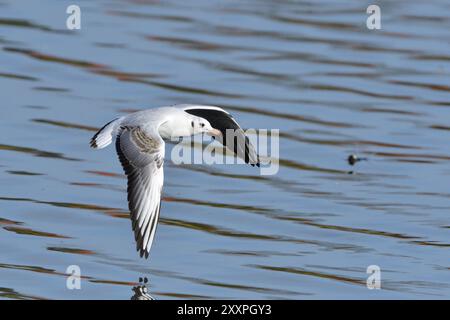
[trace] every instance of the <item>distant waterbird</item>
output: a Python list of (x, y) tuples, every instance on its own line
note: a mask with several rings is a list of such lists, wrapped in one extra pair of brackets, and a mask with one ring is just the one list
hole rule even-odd
[[(214, 137), (226, 147), (253, 166), (260, 166), (259, 156), (242, 129), (230, 114), (222, 108), (214, 106), (194, 105), (183, 104), (140, 111), (112, 120), (99, 130), (92, 138), (90, 144), (92, 148), (99, 149), (105, 148), (115, 140), (116, 150), (120, 161), (128, 180), (128, 203), (137, 249), (142, 257), (148, 258), (155, 234), (161, 207), (161, 196), (164, 178), (163, 171), (163, 165), (165, 153), (165, 140), (206, 133)], [(231, 130), (235, 133), (233, 140), (227, 139), (227, 133)]]
[(368, 159), (364, 157), (360, 157), (354, 154), (352, 154), (348, 156), (347, 160), (349, 164), (353, 166), (354, 165), (358, 162), (363, 161), (367, 161)]

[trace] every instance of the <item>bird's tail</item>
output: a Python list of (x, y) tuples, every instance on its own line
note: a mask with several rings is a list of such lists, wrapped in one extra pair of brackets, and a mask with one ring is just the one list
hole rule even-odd
[(98, 131), (92, 138), (90, 142), (90, 145), (92, 148), (99, 149), (105, 148), (107, 146), (112, 142), (113, 137), (116, 133), (120, 125), (120, 122), (121, 118), (117, 118), (109, 122)]

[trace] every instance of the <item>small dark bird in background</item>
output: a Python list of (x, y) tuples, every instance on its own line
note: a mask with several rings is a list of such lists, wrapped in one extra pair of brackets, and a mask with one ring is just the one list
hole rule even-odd
[(349, 164), (353, 166), (354, 165), (358, 162), (361, 161), (365, 161), (369, 159), (365, 158), (361, 158), (354, 154), (352, 154), (348, 156), (347, 160)]

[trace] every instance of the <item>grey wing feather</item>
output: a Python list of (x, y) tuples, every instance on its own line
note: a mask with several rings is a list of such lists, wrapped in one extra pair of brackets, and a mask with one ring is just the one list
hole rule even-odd
[(128, 179), (128, 202), (137, 248), (141, 256), (148, 257), (155, 233), (159, 217), (160, 209), (161, 195), (163, 183), (163, 156), (164, 142), (158, 137), (150, 137), (142, 130), (138, 127), (122, 127), (116, 140), (116, 147), (119, 159), (123, 167)]

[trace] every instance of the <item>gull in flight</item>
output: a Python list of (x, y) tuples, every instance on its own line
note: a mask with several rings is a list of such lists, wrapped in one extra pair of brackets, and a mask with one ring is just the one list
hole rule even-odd
[[(115, 138), (116, 150), (120, 161), (128, 180), (128, 202), (137, 249), (142, 257), (148, 258), (159, 217), (161, 205), (161, 196), (164, 178), (163, 173), (163, 166), (165, 151), (165, 140), (205, 133), (211, 135), (234, 153), (253, 166), (260, 166), (259, 156), (239, 125), (229, 113), (221, 108), (214, 106), (192, 105), (183, 104), (169, 107), (164, 107), (136, 112), (113, 120), (100, 129), (92, 138), (90, 144), (92, 148), (99, 149), (106, 148)], [(233, 134), (233, 139), (227, 138), (230, 129)]]

